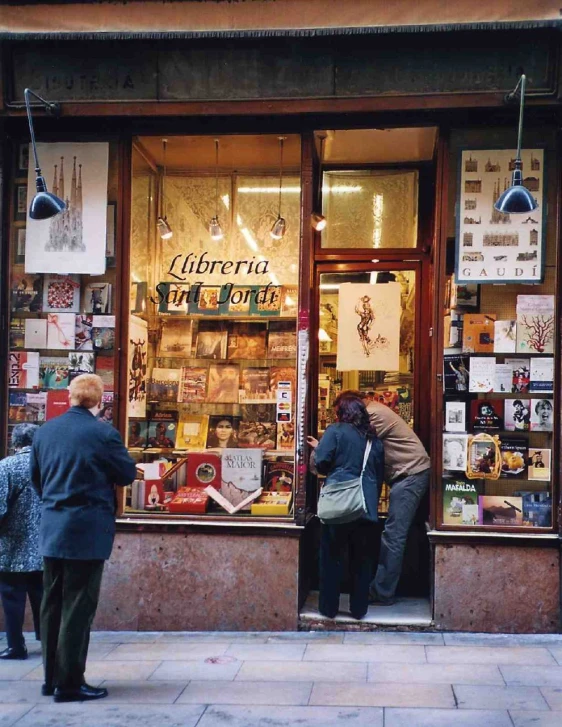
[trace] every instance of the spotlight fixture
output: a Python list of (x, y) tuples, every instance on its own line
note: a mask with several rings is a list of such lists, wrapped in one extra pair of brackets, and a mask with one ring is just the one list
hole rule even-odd
[(322, 213), (322, 197), (323, 175), (322, 164), (323, 166), (324, 149), (324, 145), (326, 134), (319, 135), (320, 141), (319, 175), (318, 186), (318, 190), (317, 209), (311, 214), (311, 224), (314, 229), (319, 232), (326, 228), (327, 222), (326, 218)]
[(218, 191), (218, 166), (219, 144), (219, 138), (214, 138), (215, 148), (215, 214), (210, 221), (208, 229), (212, 240), (219, 241), (225, 237), (219, 221), (218, 210), (218, 202), (219, 198)]
[(66, 203), (56, 195), (48, 192), (46, 183), (41, 171), (37, 151), (29, 97), (31, 95), (40, 101), (50, 113), (59, 114), (60, 108), (58, 104), (49, 102), (44, 99), (27, 87), (24, 91), (24, 96), (35, 164), (36, 184), (36, 193), (31, 202), (29, 213), (30, 218), (36, 220), (48, 219), (58, 214), (66, 209)]
[(171, 227), (167, 220), (166, 211), (166, 199), (165, 195), (166, 173), (167, 172), (166, 161), (167, 139), (162, 139), (163, 153), (163, 172), (161, 193), (160, 200), (160, 215), (157, 220), (157, 227), (158, 233), (163, 240), (168, 240), (174, 235)]
[(282, 239), (286, 230), (286, 221), (281, 215), (282, 184), (283, 178), (283, 153), (285, 137), (280, 136), (279, 139), (280, 156), (279, 179), (279, 191), (278, 212), (278, 216), (271, 229), (270, 234), (273, 239)]
[(539, 207), (536, 200), (530, 192), (522, 183), (522, 171), (521, 148), (523, 121), (524, 101), (526, 82), (526, 75), (522, 74), (513, 92), (506, 96), (506, 101), (510, 101), (516, 98), (518, 89), (520, 96), (520, 107), (518, 131), (517, 151), (512, 178), (512, 184), (508, 189), (504, 191), (494, 204), (495, 209), (505, 214), (523, 214), (531, 212)]

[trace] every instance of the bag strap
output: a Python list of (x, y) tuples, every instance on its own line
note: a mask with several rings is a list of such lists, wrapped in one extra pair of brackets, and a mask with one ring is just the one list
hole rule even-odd
[(372, 445), (372, 440), (368, 440), (366, 446), (363, 460), (363, 464), (360, 476), (361, 481), (367, 464), (371, 449)]

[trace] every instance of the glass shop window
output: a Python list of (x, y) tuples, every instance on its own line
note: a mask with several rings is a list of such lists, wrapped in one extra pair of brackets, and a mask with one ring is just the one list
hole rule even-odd
[(296, 400), (296, 323), (298, 292), (300, 223), (300, 137), (251, 136), (140, 138), (134, 142), (130, 258), (131, 289), (128, 346), (127, 432), (129, 450), (138, 462), (138, 478), (126, 495), (125, 512), (136, 514), (286, 517), (291, 515), (294, 469), (294, 423)]

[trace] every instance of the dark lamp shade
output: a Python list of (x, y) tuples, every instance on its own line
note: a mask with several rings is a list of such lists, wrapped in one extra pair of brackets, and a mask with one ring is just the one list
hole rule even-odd
[(66, 209), (66, 205), (64, 201), (55, 195), (47, 191), (45, 181), (43, 177), (39, 175), (36, 179), (36, 186), (37, 192), (30, 205), (29, 214), (30, 218), (34, 220), (42, 220), (51, 218), (60, 213)]
[(494, 205), (495, 209), (506, 214), (520, 214), (529, 213), (537, 209), (538, 205), (536, 200), (526, 187), (519, 185), (509, 187), (501, 196), (500, 196)]
[(270, 236), (274, 239), (280, 239), (284, 236), (286, 229), (286, 223), (285, 219), (279, 216), (272, 227), (270, 232)]

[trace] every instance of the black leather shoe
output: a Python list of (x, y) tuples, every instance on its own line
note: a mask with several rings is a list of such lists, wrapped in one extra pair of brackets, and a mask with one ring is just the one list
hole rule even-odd
[(8, 647), (0, 653), (0, 659), (7, 660), (24, 660), (28, 658), (28, 654), (27, 650), (25, 646), (17, 649)]
[(53, 696), (55, 690), (54, 687), (44, 683), (41, 687), (41, 692), (42, 696)]
[(58, 687), (54, 689), (54, 702), (65, 702), (88, 701), (104, 698), (108, 696), (108, 691), (104, 688), (96, 688), (86, 684), (84, 684), (78, 688), (67, 689)]

